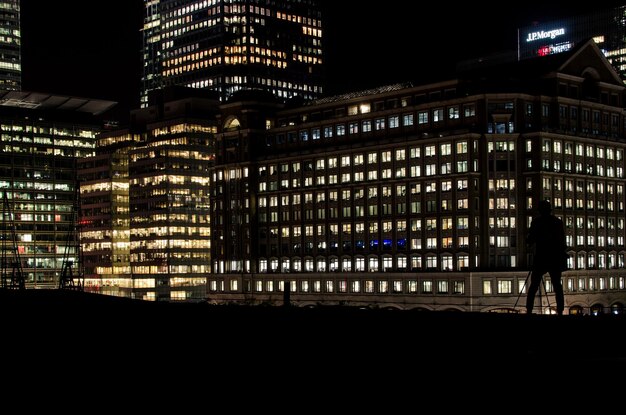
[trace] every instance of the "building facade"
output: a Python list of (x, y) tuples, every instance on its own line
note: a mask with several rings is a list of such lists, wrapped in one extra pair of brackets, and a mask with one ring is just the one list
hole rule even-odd
[(76, 159), (94, 154), (96, 134), (103, 129), (98, 116), (113, 106), (114, 102), (25, 92), (6, 91), (0, 95), (0, 188), (3, 200), (2, 231), (2, 260), (1, 264), (3, 280), (18, 269), (23, 276), (26, 288), (58, 287), (63, 270), (70, 265), (76, 268), (80, 263), (77, 234), (77, 190)]
[(534, 24), (520, 29), (518, 41), (518, 58), (524, 59), (564, 52), (573, 48), (578, 44), (593, 38), (609, 61), (620, 75), (622, 79), (626, 81), (626, 39), (624, 35), (626, 31), (626, 5), (613, 8), (599, 8), (593, 13), (569, 17), (558, 20)]
[(128, 130), (105, 131), (98, 135), (93, 156), (79, 159), (77, 167), (80, 186), (81, 209), (80, 214), (80, 236), (82, 255), (84, 286), (85, 290), (111, 295), (128, 296), (133, 286), (130, 265), (130, 223), (129, 200), (130, 179), (129, 174), (129, 152), (133, 145), (141, 140), (141, 135)]
[(297, 96), (307, 99), (318, 97), (322, 92), (321, 76), (322, 58), (322, 21), (317, 0), (144, 0), (145, 8), (143, 34), (143, 66), (141, 107), (147, 106), (150, 91), (169, 86), (182, 86), (212, 90), (217, 92), (223, 101), (242, 89), (267, 90), (284, 100)]
[(3, 0), (0, 5), (0, 90), (18, 91), (21, 90), (21, 44), (20, 21), (20, 0)]
[(99, 136), (96, 156), (80, 160), (82, 215), (81, 242), (85, 266), (85, 286), (90, 291), (154, 301), (202, 300), (206, 298), (207, 275), (210, 271), (210, 168), (214, 158), (211, 142), (215, 129), (217, 99), (192, 97), (178, 98), (172, 90), (158, 94), (158, 104), (134, 112), (131, 129), (105, 132)]
[[(221, 106), (215, 145), (215, 166), (212, 179), (212, 274), (208, 276), (208, 299), (212, 302), (281, 303), (286, 300), (295, 305), (342, 304), (410, 309), (482, 311), (516, 311), (527, 280), (533, 254), (524, 241), (539, 200), (549, 199), (567, 227), (568, 269), (563, 276), (568, 313), (621, 312), (626, 301), (624, 159), (624, 83), (592, 41), (576, 46), (567, 53), (458, 74), (458, 79), (425, 85), (394, 85), (373, 90), (320, 99), (304, 106), (288, 108), (267, 100), (234, 100)], [(547, 280), (540, 308), (548, 312), (551, 288)]]

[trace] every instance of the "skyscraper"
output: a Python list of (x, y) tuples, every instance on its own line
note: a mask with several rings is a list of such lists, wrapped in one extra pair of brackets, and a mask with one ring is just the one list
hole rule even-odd
[(19, 91), (21, 88), (21, 46), (20, 23), (20, 5), (19, 0), (5, 0), (0, 2), (0, 90), (15, 90)]
[(3, 287), (9, 275), (14, 274), (18, 265), (27, 288), (48, 288), (58, 286), (62, 273), (69, 264), (79, 265), (76, 214), (77, 194), (76, 159), (93, 155), (95, 146), (96, 134), (103, 128), (100, 116), (114, 106), (114, 102), (102, 100), (27, 92), (3, 91), (0, 95), (0, 195), (3, 199), (0, 231), (2, 235), (0, 246), (0, 270)]
[(141, 106), (146, 108), (150, 91), (169, 86), (181, 86), (214, 90), (223, 101), (239, 90), (266, 90), (284, 100), (297, 96), (309, 100), (322, 94), (321, 76), (322, 58), (322, 22), (318, 0), (144, 0), (145, 8), (143, 34), (143, 69), (141, 98)]
[(81, 184), (81, 238), (85, 286), (90, 291), (149, 300), (205, 300), (207, 276), (210, 271), (210, 170), (213, 160), (212, 138), (217, 129), (215, 122), (218, 102), (206, 91), (184, 89), (183, 97), (177, 93), (180, 88), (167, 88), (158, 92), (158, 103), (133, 112), (134, 125), (129, 130), (109, 131), (100, 135), (96, 147), (96, 156), (79, 159), (79, 177)]
[(598, 45), (609, 61), (624, 80), (626, 80), (626, 39), (624, 35), (626, 28), (626, 4), (618, 7), (608, 8), (601, 8), (590, 14), (579, 15), (547, 22), (537, 23), (521, 28), (518, 32), (518, 58), (523, 59), (550, 55), (567, 51), (571, 49), (576, 45), (592, 38)]

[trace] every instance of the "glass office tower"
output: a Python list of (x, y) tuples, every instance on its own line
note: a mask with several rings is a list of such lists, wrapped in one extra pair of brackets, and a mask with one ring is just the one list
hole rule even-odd
[(176, 89), (167, 88), (156, 93), (159, 103), (133, 112), (133, 124), (130, 129), (112, 130), (99, 135), (96, 145), (96, 156), (79, 159), (79, 172), (81, 196), (81, 242), (84, 261), (85, 288), (92, 292), (148, 300), (180, 301), (184, 300), (203, 301), (206, 297), (207, 276), (210, 271), (210, 170), (214, 157), (212, 139), (217, 130), (216, 115), (219, 102), (206, 96), (209, 92), (192, 90), (197, 96), (189, 96), (190, 90), (177, 96)]
[(622, 78), (626, 80), (626, 4), (619, 7), (600, 9), (593, 13), (568, 17), (558, 20), (535, 24), (521, 28), (518, 32), (518, 59), (525, 59), (540, 56), (545, 56), (568, 51), (578, 44), (593, 38), (609, 61), (615, 68)]
[(20, 4), (19, 0), (5, 0), (0, 2), (0, 90), (15, 90), (19, 91), (21, 88), (21, 46), (20, 23)]
[(265, 90), (284, 100), (297, 96), (308, 100), (320, 96), (322, 92), (321, 76), (322, 58), (322, 23), (318, 0), (144, 0), (145, 6), (143, 34), (143, 69), (141, 99), (141, 107), (147, 107), (149, 91), (169, 86), (182, 86), (212, 90), (217, 92), (221, 100), (225, 100), (240, 90)]
[(113, 106), (114, 102), (27, 92), (5, 91), (0, 93), (0, 195), (2, 199), (0, 262), (3, 284), (18, 266), (25, 281), (26, 288), (56, 288), (63, 270), (71, 263), (77, 267), (80, 261), (77, 237), (77, 188), (76, 159), (94, 155), (96, 134), (102, 129), (98, 116)]
[(78, 176), (80, 184), (81, 210), (81, 240), (84, 288), (88, 291), (121, 296), (130, 296), (129, 291), (133, 287), (130, 269), (130, 251), (129, 178), (128, 171), (129, 167), (128, 154), (131, 147), (141, 140), (141, 136), (126, 130), (117, 130), (102, 132), (96, 141), (96, 155), (78, 159)]

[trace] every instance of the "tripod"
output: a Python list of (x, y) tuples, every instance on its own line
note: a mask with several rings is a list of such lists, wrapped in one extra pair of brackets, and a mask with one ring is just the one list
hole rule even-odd
[[(543, 291), (545, 294), (548, 310), (551, 306), (549, 300), (544, 278), (545, 273), (541, 277), (541, 285), (538, 290), (537, 295), (539, 298), (540, 308), (543, 312), (543, 301), (541, 291), (541, 286), (543, 286)], [(532, 268), (528, 273), (525, 280), (524, 284), (519, 291), (518, 295), (513, 308), (516, 309), (520, 298), (522, 293), (524, 292), (528, 285), (528, 281), (532, 274)]]

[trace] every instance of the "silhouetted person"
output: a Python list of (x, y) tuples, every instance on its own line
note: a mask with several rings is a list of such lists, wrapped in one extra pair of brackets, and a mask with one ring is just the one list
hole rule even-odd
[(528, 289), (526, 307), (528, 314), (532, 313), (536, 293), (541, 283), (544, 274), (549, 273), (556, 298), (557, 315), (562, 315), (564, 308), (564, 297), (561, 277), (562, 271), (567, 270), (567, 258), (565, 232), (562, 220), (551, 214), (552, 208), (549, 201), (541, 201), (538, 206), (539, 216), (534, 218), (531, 224), (526, 244), (535, 244), (534, 257), (530, 279), (531, 283)]

